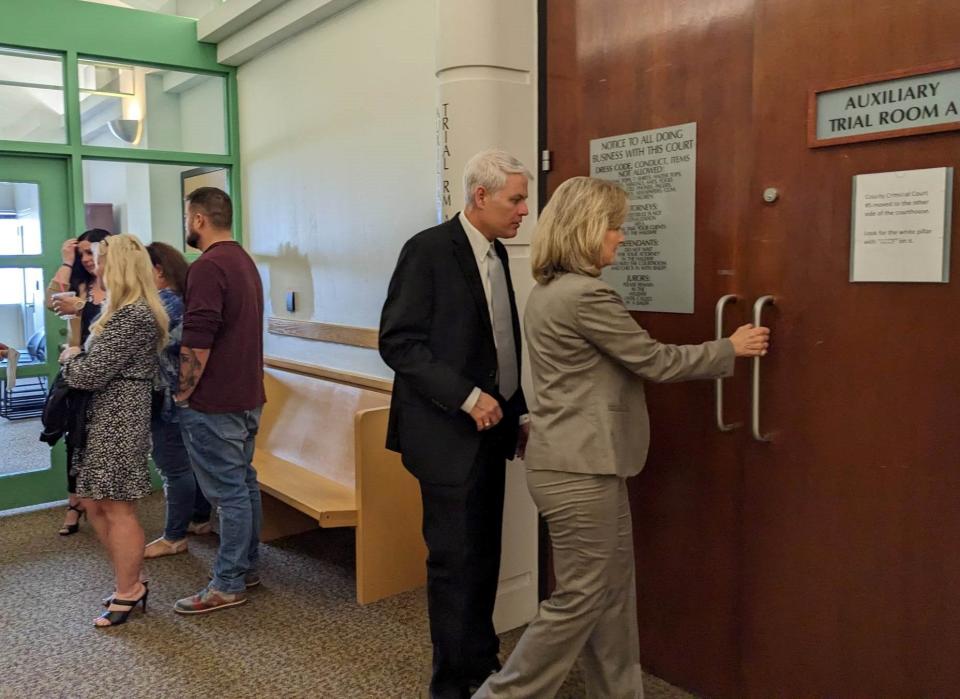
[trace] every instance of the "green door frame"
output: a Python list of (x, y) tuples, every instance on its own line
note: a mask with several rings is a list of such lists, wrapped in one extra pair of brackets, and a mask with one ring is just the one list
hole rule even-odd
[[(44, 221), (44, 246), (41, 257), (46, 279), (50, 279), (59, 260), (59, 249), (63, 240), (82, 231), (84, 219), (83, 159), (229, 168), (229, 185), (234, 207), (234, 237), (242, 242), (242, 211), (236, 69), (217, 63), (215, 45), (198, 42), (195, 19), (133, 10), (78, 0), (43, 0), (13, 1), (1, 0), (3, 7), (0, 29), (0, 46), (54, 53), (63, 57), (64, 100), (67, 143), (61, 144), (0, 140), (0, 156), (19, 156), (60, 160), (66, 170), (66, 220), (61, 227), (48, 229)], [(82, 145), (78, 60), (93, 59), (210, 74), (225, 77), (226, 155), (202, 153)], [(63, 499), (65, 495), (64, 454), (61, 446), (53, 452), (53, 469), (34, 474), (0, 477), (0, 510)], [(51, 332), (60, 329), (58, 318), (47, 314), (48, 358), (55, 364), (58, 340)], [(0, 266), (27, 266), (31, 263), (2, 258)], [(26, 181), (30, 179), (10, 173), (12, 181)], [(32, 368), (30, 372), (46, 372), (50, 368)]]
[[(0, 156), (0, 181), (34, 183), (38, 185), (41, 228), (44, 242), (40, 255), (0, 255), (0, 268), (41, 267), (46, 281), (52, 278), (60, 263), (60, 245), (48, 242), (58, 239), (60, 232), (65, 230), (69, 219), (67, 162), (63, 157)], [(66, 483), (64, 446), (61, 441), (52, 451), (51, 460), (52, 468), (0, 477), (0, 510), (15, 508), (63, 499)], [(18, 379), (47, 375), (49, 382), (56, 373), (58, 353), (56, 349), (65, 339), (67, 325), (50, 311), (45, 311), (45, 326), (47, 357), (45, 364), (25, 365), (17, 370)]]

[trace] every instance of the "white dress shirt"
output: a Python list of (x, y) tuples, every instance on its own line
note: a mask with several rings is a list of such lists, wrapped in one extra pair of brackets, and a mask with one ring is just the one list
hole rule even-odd
[[(476, 260), (487, 304), (488, 313), (492, 324), (493, 320), (492, 298), (488, 270), (489, 259), (488, 252), (492, 249), (496, 253), (493, 242), (489, 241), (468, 219), (462, 210), (457, 216), (464, 229)], [(462, 411), (469, 413), (475, 406), (482, 391), (478, 386), (474, 388), (461, 406)], [(524, 425), (530, 421), (529, 413), (519, 416), (519, 424)]]
[[(487, 269), (489, 263), (488, 252), (493, 245), (466, 217), (465, 213), (461, 211), (457, 216), (465, 231), (478, 266), (479, 273), (487, 304), (488, 315), (493, 322), (490, 282)], [(460, 408), (468, 414), (474, 408), (480, 396), (482, 390), (475, 386)]]

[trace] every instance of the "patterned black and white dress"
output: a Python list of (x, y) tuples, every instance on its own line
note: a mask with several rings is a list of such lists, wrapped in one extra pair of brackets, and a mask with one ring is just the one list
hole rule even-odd
[(158, 332), (154, 316), (146, 302), (141, 300), (116, 310), (99, 335), (90, 335), (83, 353), (67, 361), (61, 369), (65, 380), (71, 387), (93, 391), (87, 412), (86, 445), (75, 457), (71, 467), (77, 470), (77, 495), (97, 500), (131, 501), (143, 497), (151, 492), (148, 458), (151, 446), (150, 425), (152, 384), (158, 370), (157, 340)]

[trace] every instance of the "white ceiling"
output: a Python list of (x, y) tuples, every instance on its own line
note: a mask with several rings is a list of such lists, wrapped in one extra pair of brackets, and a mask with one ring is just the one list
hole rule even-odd
[(166, 11), (165, 7), (177, 4), (168, 0), (83, 0), (87, 2), (95, 2), (101, 4), (105, 4), (132, 9), (136, 9), (157, 12), (162, 12)]
[(85, 0), (83, 1), (110, 5), (124, 8), (168, 14), (174, 14), (194, 18), (198, 18), (223, 2), (225, 0)]

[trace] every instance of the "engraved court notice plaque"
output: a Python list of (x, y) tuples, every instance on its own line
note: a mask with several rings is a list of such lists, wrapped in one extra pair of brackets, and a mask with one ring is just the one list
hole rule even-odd
[(694, 308), (695, 180), (696, 166), (696, 122), (645, 131), (590, 140), (591, 176), (617, 182), (626, 190), (629, 201), (629, 211), (623, 230), (625, 240), (618, 252), (617, 262), (604, 270), (602, 277), (621, 294), (628, 309), (636, 311), (692, 313)]

